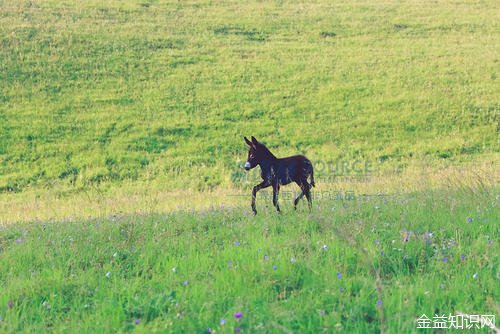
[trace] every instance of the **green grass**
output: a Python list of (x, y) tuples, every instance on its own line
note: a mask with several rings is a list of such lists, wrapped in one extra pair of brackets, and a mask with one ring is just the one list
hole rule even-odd
[[(498, 1), (206, 1), (34, 1), (0, 0), (0, 333), (92, 333), (139, 332), (204, 333), (208, 326), (220, 333), (232, 333), (237, 326), (245, 333), (414, 332), (420, 315), (499, 314), (498, 167), (500, 160), (500, 86), (497, 81), (500, 41)], [(244, 173), (242, 166), (248, 150), (242, 138), (253, 134), (278, 156), (305, 154), (316, 164), (313, 214), (306, 213), (304, 205), (294, 213), (283, 189), (281, 200), (283, 215), (276, 214), (261, 192), (257, 199), (258, 217), (249, 214), (249, 190), (259, 172)], [(371, 163), (374, 171), (368, 183), (321, 181), (333, 175), (317, 164), (335, 161)], [(356, 200), (321, 198), (321, 194), (352, 191)], [(367, 199), (360, 194), (391, 193)], [(238, 323), (232, 316), (238, 310), (244, 315)]]
[(427, 160), (432, 167), (442, 160), (455, 162), (489, 160), (491, 155), (498, 157), (499, 102), (498, 59), (500, 41), (498, 1), (438, 2), (347, 1), (343, 2), (249, 2), (107, 1), (105, 5), (99, 1), (4, 1), (0, 6), (0, 192), (7, 193), (54, 189), (75, 189), (82, 191), (90, 187), (114, 185), (118, 192), (121, 184), (147, 179), (173, 189), (186, 188), (197, 190), (236, 187), (240, 185), (229, 176), (246, 157), (243, 135), (254, 135), (281, 155), (305, 153), (314, 161), (342, 159), (370, 159), (381, 164), (380, 169), (404, 169), (411, 161)]
[[(220, 333), (232, 333), (237, 326), (245, 333), (308, 333), (331, 332), (367, 333), (383, 331), (388, 333), (417, 331), (416, 319), (425, 314), (432, 319), (435, 314), (498, 314), (499, 289), (498, 214), (494, 191), (485, 189), (473, 193), (466, 191), (427, 192), (401, 196), (384, 196), (342, 201), (318, 199), (312, 214), (308, 214), (303, 203), (296, 213), (283, 203), (284, 214), (279, 215), (262, 200), (258, 200), (259, 216), (252, 216), (248, 207), (217, 208), (201, 212), (181, 211), (143, 216), (117, 215), (101, 219), (15, 224), (2, 228), (0, 235), (0, 317), (0, 332), (77, 332), (81, 333), (128, 332), (205, 333), (208, 326)], [(243, 318), (238, 322), (232, 317), (235, 312), (243, 312)], [(220, 318), (228, 320), (224, 326), (219, 325)]]

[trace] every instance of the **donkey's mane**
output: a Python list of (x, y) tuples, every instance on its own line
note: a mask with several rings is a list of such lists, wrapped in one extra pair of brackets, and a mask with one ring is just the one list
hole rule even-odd
[(277, 158), (264, 144), (260, 143), (258, 143), (257, 148), (267, 156), (274, 159), (278, 159)]

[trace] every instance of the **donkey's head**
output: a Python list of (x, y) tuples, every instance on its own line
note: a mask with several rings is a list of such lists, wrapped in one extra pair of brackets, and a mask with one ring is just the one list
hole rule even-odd
[(265, 145), (258, 142), (256, 138), (252, 136), (251, 141), (244, 137), (245, 141), (249, 147), (248, 157), (244, 167), (247, 171), (255, 167), (260, 164), (263, 160), (270, 159), (276, 159), (276, 157), (269, 151)]

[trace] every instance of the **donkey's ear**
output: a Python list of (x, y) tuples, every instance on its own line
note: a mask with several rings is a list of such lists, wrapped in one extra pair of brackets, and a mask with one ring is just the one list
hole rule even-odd
[(245, 137), (244, 136), (245, 142), (248, 144), (246, 145), (253, 146), (252, 142), (251, 142)]
[(253, 136), (250, 138), (252, 139), (252, 143), (255, 145), (259, 143), (258, 142), (257, 139)]

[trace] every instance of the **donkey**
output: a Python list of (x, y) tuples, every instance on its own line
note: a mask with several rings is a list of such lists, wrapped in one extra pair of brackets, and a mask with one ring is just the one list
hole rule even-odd
[[(280, 208), (278, 202), (278, 196), (281, 185), (286, 185), (292, 182), (296, 182), (301, 189), (301, 194), (295, 199), (294, 204), (295, 209), (300, 199), (305, 195), (308, 201), (309, 210), (311, 211), (312, 203), (310, 189), (315, 186), (313, 174), (313, 167), (311, 161), (301, 155), (292, 156), (283, 158), (278, 158), (272, 154), (268, 148), (263, 144), (258, 142), (256, 138), (252, 136), (251, 141), (244, 137), (246, 143), (249, 147), (247, 161), (244, 166), (245, 170), (250, 170), (258, 165), (260, 165), (262, 182), (254, 187), (252, 193), (252, 201), (251, 206), (254, 214), (257, 213), (255, 204), (256, 198), (256, 193), (261, 189), (271, 186), (273, 187), (273, 204), (280, 213)], [(307, 182), (310, 175), (310, 183)]]

